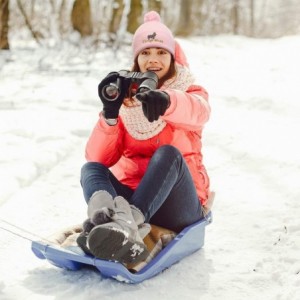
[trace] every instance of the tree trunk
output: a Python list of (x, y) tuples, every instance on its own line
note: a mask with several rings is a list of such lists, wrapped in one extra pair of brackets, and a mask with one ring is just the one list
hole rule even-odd
[(192, 13), (192, 6), (194, 1), (192, 0), (181, 0), (181, 6), (178, 23), (176, 27), (175, 35), (185, 37), (191, 35), (194, 29), (193, 26), (192, 17), (191, 19)]
[(240, 27), (239, 20), (239, 0), (235, 0), (232, 8), (232, 14), (233, 28), (233, 32), (236, 36), (239, 32), (239, 25)]
[(123, 13), (124, 7), (125, 7), (124, 2), (123, 0), (114, 0), (113, 9), (111, 20), (109, 26), (109, 33), (116, 34), (119, 28)]
[(82, 37), (83, 37), (91, 35), (93, 30), (92, 26), (91, 15), (90, 4), (89, 0), (75, 0), (73, 6), (71, 16), (72, 25), (74, 30), (78, 31)]
[(0, 50), (9, 49), (8, 33), (9, 29), (8, 21), (9, 19), (9, 0), (0, 0)]
[(128, 15), (128, 20), (127, 31), (133, 34), (141, 23), (141, 21), (142, 9), (143, 9), (141, 0), (131, 0), (130, 9), (130, 11)]
[(201, 33), (203, 34), (205, 32), (204, 25), (207, 19), (207, 12), (206, 12), (202, 10), (204, 5), (205, 0), (197, 0), (195, 1), (194, 2), (194, 9), (195, 27), (195, 32), (193, 32), (197, 35)]
[(162, 6), (162, 1), (158, 0), (149, 0), (148, 3), (148, 11), (152, 11), (153, 10), (159, 13), (160, 15)]
[(255, 30), (254, 31), (255, 27), (254, 29), (255, 25), (255, 20), (254, 22), (255, 18), (254, 9), (255, 9), (254, 2), (254, 0), (250, 0), (250, 21), (251, 19), (250, 24), (250, 34), (253, 38), (254, 34)]
[(34, 30), (34, 29), (31, 23), (31, 19), (30, 18), (26, 12), (24, 7), (21, 1), (22, 0), (17, 0), (17, 4), (19, 9), (20, 9), (22, 15), (23, 15), (25, 22), (26, 25), (30, 31), (33, 37), (38, 44), (41, 44), (40, 39), (44, 37), (43, 36), (39, 31)]

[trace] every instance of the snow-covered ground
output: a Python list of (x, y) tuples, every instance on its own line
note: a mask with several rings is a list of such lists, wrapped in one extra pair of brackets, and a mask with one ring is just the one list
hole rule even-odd
[(101, 106), (97, 96), (97, 84), (109, 71), (118, 70), (130, 66), (127, 48), (115, 55), (105, 48), (95, 53), (83, 48), (78, 49), (66, 44), (54, 49), (37, 48), (15, 41), (10, 53), (0, 52), (0, 186), (0, 299), (6, 300), (25, 299), (119, 299), (200, 299), (205, 300), (218, 299), (257, 299), (300, 300), (300, 153), (299, 139), (300, 125), (300, 107), (299, 60), (300, 36), (282, 38), (275, 40), (259, 40), (242, 37), (221, 36), (213, 37), (192, 38), (180, 41), (188, 56), (191, 67), (201, 84), (209, 90), (212, 116), (204, 132), (204, 158), (216, 196), (213, 210), (214, 222), (206, 228), (206, 238), (204, 248), (159, 275), (138, 285), (130, 285), (103, 278), (97, 271), (85, 270), (75, 272), (59, 269), (35, 257), (30, 248), (31, 241), (1, 229), (8, 226), (4, 221), (20, 228), (13, 231), (30, 240), (48, 236), (68, 226), (81, 223), (86, 215), (86, 207), (79, 182), (80, 167), (84, 162), (84, 149), (87, 138), (97, 119)]

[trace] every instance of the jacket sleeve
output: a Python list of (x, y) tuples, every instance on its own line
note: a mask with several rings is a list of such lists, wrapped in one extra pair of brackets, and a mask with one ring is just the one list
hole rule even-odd
[(109, 126), (105, 121), (100, 113), (100, 117), (89, 138), (86, 147), (85, 152), (85, 156), (87, 161), (98, 162), (103, 164), (109, 167), (113, 166), (120, 158), (123, 151), (122, 146), (122, 138), (124, 130), (120, 120), (118, 121), (117, 125), (113, 126)]
[(177, 127), (180, 127), (187, 130), (198, 130), (208, 121), (210, 114), (211, 109), (208, 100), (208, 93), (203, 87), (194, 85), (189, 87), (188, 91), (183, 91), (172, 89), (167, 89), (164, 91), (169, 94), (171, 103), (164, 116), (162, 117), (166, 122), (171, 123)]

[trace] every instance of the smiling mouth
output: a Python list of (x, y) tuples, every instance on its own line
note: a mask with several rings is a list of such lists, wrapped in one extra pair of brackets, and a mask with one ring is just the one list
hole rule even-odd
[(147, 71), (157, 72), (162, 70), (162, 68), (147, 68)]

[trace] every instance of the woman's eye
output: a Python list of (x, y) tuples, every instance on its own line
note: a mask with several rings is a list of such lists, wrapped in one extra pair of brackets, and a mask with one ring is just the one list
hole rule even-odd
[(162, 50), (158, 52), (158, 54), (163, 55), (167, 53), (166, 51)]

